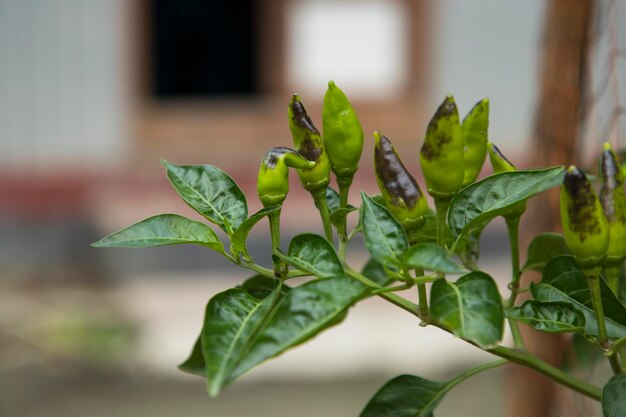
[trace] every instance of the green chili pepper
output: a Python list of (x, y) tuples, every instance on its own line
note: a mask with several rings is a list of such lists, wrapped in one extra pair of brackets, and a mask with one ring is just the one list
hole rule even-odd
[(464, 176), (464, 148), (458, 112), (453, 96), (448, 95), (438, 109), (430, 121), (420, 153), (420, 160), (429, 194), (436, 199), (449, 200), (462, 188)]
[(418, 229), (424, 225), (428, 211), (428, 204), (426, 199), (415, 179), (406, 169), (389, 139), (377, 131), (374, 131), (375, 144), (374, 161), (377, 182), (383, 196), (384, 204), (408, 232)]
[(494, 174), (502, 172), (508, 172), (517, 170), (515, 166), (506, 158), (495, 144), (489, 142), (487, 145), (490, 161), (492, 165)]
[(316, 163), (312, 168), (302, 169), (298, 169), (298, 173), (301, 183), (305, 189), (312, 193), (325, 191), (330, 181), (330, 162), (327, 154), (325, 151), (323, 141), (319, 132), (308, 115), (302, 103), (299, 95), (294, 94), (288, 108), (289, 124), (295, 146), (298, 152), (307, 159)]
[(263, 159), (260, 167), (257, 179), (257, 192), (260, 200), (265, 207), (281, 205), (289, 192), (288, 167), (303, 169), (310, 168), (316, 164), (312, 161), (308, 160), (292, 149), (285, 147), (274, 147), (269, 150)]
[(608, 223), (599, 200), (593, 190), (590, 183), (585, 174), (574, 166), (570, 166), (566, 172), (561, 190), (560, 198), (561, 222), (566, 243), (578, 262), (584, 268), (599, 266), (606, 256), (610, 240)]
[(343, 91), (336, 86), (334, 82), (330, 81), (324, 98), (323, 111), (323, 134), (325, 149), (331, 161), (332, 169), (339, 181), (351, 182), (354, 174), (357, 170), (363, 147), (364, 137), (363, 131), (357, 115)]
[(464, 178), (463, 185), (466, 186), (472, 183), (477, 179), (485, 160), (487, 152), (487, 144), (489, 120), (489, 98), (484, 98), (473, 107), (463, 120), (461, 127), (464, 145)]
[(607, 256), (605, 260), (605, 272), (608, 280), (616, 286), (619, 278), (619, 272), (626, 256), (626, 199), (624, 191), (624, 179), (620, 164), (617, 156), (609, 143), (605, 143), (602, 156), (602, 175), (603, 181), (600, 193), (600, 200), (606, 217), (608, 222), (610, 233), (610, 238)]

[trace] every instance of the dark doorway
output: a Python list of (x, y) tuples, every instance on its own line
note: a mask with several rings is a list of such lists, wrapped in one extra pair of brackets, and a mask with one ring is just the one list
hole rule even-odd
[(257, 18), (257, 0), (226, 1), (222, 0), (152, 0), (150, 21), (152, 34), (151, 41), (151, 64), (152, 80), (151, 93), (157, 99), (234, 95), (248, 95), (257, 93), (257, 47), (255, 41)]

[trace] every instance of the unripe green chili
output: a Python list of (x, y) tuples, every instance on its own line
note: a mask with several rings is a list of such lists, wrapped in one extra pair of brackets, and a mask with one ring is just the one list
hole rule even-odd
[(560, 206), (562, 227), (566, 243), (580, 265), (584, 268), (592, 268), (600, 265), (606, 256), (610, 240), (608, 223), (599, 200), (593, 190), (590, 183), (585, 174), (574, 166), (570, 166), (565, 175), (560, 195)]
[(269, 150), (263, 159), (260, 167), (257, 179), (257, 192), (260, 200), (264, 207), (281, 205), (287, 196), (289, 190), (288, 167), (301, 169), (312, 168), (316, 163), (308, 160), (294, 150), (287, 147), (274, 147)]
[(600, 193), (600, 200), (609, 225), (610, 235), (609, 245), (606, 258), (604, 264), (605, 275), (614, 292), (618, 292), (620, 271), (626, 255), (626, 199), (624, 191), (624, 179), (620, 164), (617, 156), (609, 143), (605, 143), (602, 156), (602, 177), (603, 181)]
[(515, 166), (508, 160), (495, 144), (489, 142), (487, 145), (490, 161), (493, 168), (494, 175), (501, 172), (508, 172), (517, 170)]
[(429, 123), (420, 154), (420, 161), (429, 194), (436, 199), (449, 200), (462, 188), (464, 176), (464, 151), (463, 140), (457, 107), (452, 95), (448, 95), (439, 107)]
[(426, 215), (428, 211), (428, 204), (426, 199), (415, 179), (406, 169), (389, 139), (375, 130), (374, 134), (375, 142), (374, 161), (377, 183), (383, 196), (384, 204), (408, 232), (421, 228), (424, 224)]
[(332, 170), (340, 181), (351, 182), (354, 174), (357, 170), (363, 147), (364, 137), (363, 130), (356, 114), (347, 97), (342, 90), (337, 87), (334, 82), (330, 81), (324, 98), (323, 109), (323, 136), (325, 148), (331, 162)]
[(485, 160), (487, 152), (487, 147), (489, 120), (489, 98), (484, 98), (473, 107), (463, 120), (461, 127), (464, 145), (464, 178), (463, 185), (466, 186), (472, 183), (477, 179)]
[(325, 191), (330, 181), (330, 162), (324, 148), (324, 144), (321, 136), (319, 132), (308, 115), (302, 103), (299, 95), (294, 94), (288, 108), (289, 124), (295, 146), (298, 152), (307, 159), (315, 162), (314, 167), (305, 169), (299, 169), (298, 173), (301, 183), (305, 189), (312, 193)]

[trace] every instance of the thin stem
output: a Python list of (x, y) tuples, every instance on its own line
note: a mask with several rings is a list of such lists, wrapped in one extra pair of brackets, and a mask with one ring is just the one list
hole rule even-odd
[(500, 346), (486, 351), (515, 363), (523, 365), (540, 373), (559, 383), (591, 398), (600, 401), (602, 393), (601, 389), (571, 376), (557, 368), (543, 361), (525, 350), (513, 349)]
[(605, 353), (610, 356), (617, 354), (617, 353), (621, 347), (626, 345), (626, 336), (623, 336), (612, 344), (608, 351)]
[[(418, 297), (418, 312), (419, 316), (422, 321), (427, 323), (429, 319), (429, 311), (427, 295), (426, 287), (426, 283), (417, 283)], [(417, 277), (425, 275), (423, 269), (416, 268), (415, 271)]]
[(437, 235), (437, 244), (440, 246), (445, 247), (445, 240), (446, 220), (447, 214), (451, 201), (450, 199), (441, 199), (435, 198), (435, 203), (437, 219), (437, 227), (436, 231)]
[(619, 282), (620, 274), (622, 265), (613, 265), (611, 266), (605, 266), (603, 270), (604, 275), (607, 281), (608, 285), (616, 296), (620, 299)]
[[(272, 253), (275, 253), (276, 251), (280, 251), (280, 214), (281, 210), (276, 210), (278, 211), (272, 212), (268, 215), (270, 226), (270, 230), (272, 245)], [(285, 278), (288, 272), (288, 266), (285, 262), (274, 256), (273, 255), (274, 267), (274, 273), (275, 277), (283, 279)]]
[(508, 360), (503, 359), (501, 360), (493, 361), (479, 366), (471, 369), (463, 373), (452, 380), (447, 384), (447, 390), (448, 390), (459, 384), (459, 383), (472, 376), (481, 372), (494, 368), (508, 364)]
[(586, 276), (591, 298), (593, 309), (595, 313), (598, 329), (598, 343), (606, 349), (608, 340), (602, 302), (600, 286), (600, 268), (595, 268), (588, 268), (584, 269), (585, 276)]
[(520, 215), (514, 215), (505, 217), (509, 239), (511, 256), (512, 274), (511, 282), (509, 286), (511, 293), (506, 306), (508, 310), (515, 305), (516, 298), (519, 292), (521, 272), (520, 272), (519, 249), (519, 233)]
[[(339, 227), (337, 228), (339, 244), (338, 252), (340, 259), (345, 260), (348, 241), (347, 232), (347, 213), (344, 213)], [(339, 189), (340, 204), (340, 208), (347, 208), (348, 204), (349, 190), (354, 176), (349, 177), (337, 177), (337, 181)]]
[(509, 327), (510, 327), (513, 339), (514, 345), (517, 348), (523, 348), (524, 344), (522, 336), (517, 322), (511, 319), (508, 319)]
[(330, 218), (330, 215), (326, 199), (326, 193), (325, 189), (320, 191), (312, 194), (315, 204), (320, 214), (324, 229), (325, 237), (332, 245), (333, 241), (333, 236)]
[[(390, 293), (383, 293), (378, 295), (395, 305), (416, 316), (418, 315), (418, 306), (412, 302), (407, 299), (396, 294)], [(375, 282), (351, 268), (347, 267), (345, 272), (350, 276), (358, 280), (367, 286), (374, 289), (379, 289), (384, 288)]]
[(392, 287), (384, 287), (379, 289), (375, 289), (371, 291), (372, 296), (373, 295), (377, 295), (392, 292), (401, 291), (406, 290), (412, 287), (412, 283), (406, 283), (404, 284)]

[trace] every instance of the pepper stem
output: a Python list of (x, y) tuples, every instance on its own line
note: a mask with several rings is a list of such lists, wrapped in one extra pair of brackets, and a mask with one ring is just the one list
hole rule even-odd
[(505, 217), (509, 239), (511, 256), (512, 276), (509, 286), (511, 293), (507, 303), (507, 308), (512, 308), (515, 304), (516, 298), (519, 292), (521, 274), (519, 256), (519, 233), (520, 215), (514, 215)]
[(603, 270), (605, 278), (607, 279), (607, 283), (615, 295), (620, 299), (619, 282), (620, 275), (621, 269), (621, 264), (617, 264), (619, 265), (604, 266)]
[[(429, 322), (429, 311), (427, 295), (426, 287), (426, 283), (417, 283), (418, 297), (418, 315), (424, 325)], [(415, 271), (417, 277), (425, 275), (423, 269), (416, 268)]]
[[(280, 250), (280, 214), (281, 210), (277, 210), (277, 211), (269, 213), (268, 217), (270, 225), (270, 231), (272, 243), (272, 251), (273, 255), (275, 252)], [(275, 256), (272, 256), (274, 263), (274, 273), (275, 277), (280, 279), (284, 278), (287, 274), (288, 268), (287, 264)]]
[[(337, 228), (339, 243), (339, 254), (340, 258), (345, 260), (348, 240), (347, 237), (347, 212), (341, 216), (341, 222)], [(353, 180), (353, 176), (345, 176), (341, 177), (337, 177), (337, 183), (339, 188), (340, 208), (347, 208), (348, 204), (349, 190)]]
[(330, 218), (330, 215), (326, 199), (326, 191), (324, 188), (323, 190), (311, 193), (315, 204), (320, 214), (324, 229), (325, 237), (332, 245), (333, 241), (333, 236)]
[(595, 313), (598, 331), (598, 340), (601, 346), (606, 348), (608, 340), (605, 321), (601, 296), (600, 283), (600, 267), (583, 268), (583, 270), (587, 279), (587, 283), (589, 288), (593, 309)]
[(446, 221), (447, 213), (451, 203), (451, 199), (445, 199), (435, 198), (435, 202), (437, 221), (437, 244), (440, 246), (445, 247), (445, 237)]

